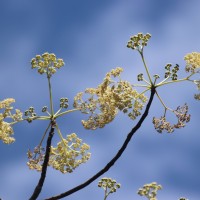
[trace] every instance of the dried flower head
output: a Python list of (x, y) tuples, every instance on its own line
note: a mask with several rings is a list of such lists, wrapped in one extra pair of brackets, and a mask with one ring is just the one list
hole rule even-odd
[(180, 106), (175, 110), (173, 112), (176, 116), (178, 120), (179, 121), (175, 124), (171, 125), (170, 122), (166, 121), (166, 117), (164, 116), (163, 116), (160, 118), (153, 118), (153, 123), (156, 130), (160, 133), (162, 133), (163, 130), (165, 130), (169, 133), (172, 133), (176, 127), (176, 129), (178, 129), (184, 127), (186, 123), (190, 121), (190, 114), (188, 114), (188, 107), (186, 103), (184, 106), (180, 107)]
[(105, 196), (104, 199), (106, 199), (108, 195), (117, 191), (117, 188), (118, 190), (121, 186), (120, 183), (117, 183), (116, 180), (109, 178), (105, 177), (101, 179), (98, 183), (98, 187), (99, 187), (103, 188), (105, 192)]
[(184, 59), (186, 62), (186, 69), (185, 67), (186, 72), (190, 72), (194, 73), (196, 69), (199, 69), (200, 67), (200, 53), (198, 52), (194, 52), (187, 54), (184, 58)]
[[(83, 100), (83, 92), (77, 94), (74, 98), (74, 107), (80, 109), (84, 113), (90, 114), (88, 120), (82, 120), (83, 126), (87, 129), (94, 129), (103, 127), (114, 119), (117, 114), (119, 110), (125, 113), (132, 119), (134, 119), (141, 114), (140, 111), (143, 107), (145, 102), (147, 101), (147, 98), (144, 94), (140, 95), (133, 87), (129, 82), (119, 79), (120, 75), (123, 69), (118, 67), (115, 69), (111, 70), (111, 72), (107, 73), (105, 78), (103, 82), (96, 88), (87, 88), (84, 93), (90, 97), (86, 100)], [(114, 80), (114, 78), (118, 78), (118, 80)]]
[[(193, 80), (194, 84), (197, 86), (197, 90), (200, 90), (200, 80)], [(198, 94), (199, 93), (195, 94), (194, 95), (194, 99), (199, 100), (200, 100), (200, 93)]]
[(172, 133), (174, 130), (172, 125), (168, 122), (167, 122), (165, 117), (163, 116), (159, 117), (161, 118), (157, 118), (153, 117), (153, 122), (154, 126), (157, 131), (157, 132), (162, 133), (163, 130), (165, 130), (169, 133)]
[(196, 100), (200, 100), (200, 92), (199, 94), (195, 94), (194, 97)]
[(144, 196), (148, 198), (146, 199), (153, 200), (157, 200), (156, 195), (157, 195), (157, 191), (162, 189), (162, 186), (157, 184), (156, 182), (153, 182), (149, 184), (146, 184), (141, 188), (138, 190), (138, 194), (141, 196)]
[(55, 54), (46, 52), (47, 53), (45, 53), (41, 55), (36, 55), (31, 61), (32, 68), (37, 68), (39, 74), (43, 74), (46, 73), (48, 78), (52, 76), (52, 74), (56, 73), (56, 70), (61, 68), (65, 64), (63, 60), (63, 59), (58, 58), (57, 59)]
[(186, 123), (190, 121), (190, 117), (191, 117), (189, 113), (188, 115), (188, 107), (186, 103), (185, 105), (181, 107), (182, 106), (178, 106), (176, 110), (174, 112), (178, 120), (177, 124), (174, 125), (174, 128), (180, 128), (185, 126), (185, 122)]

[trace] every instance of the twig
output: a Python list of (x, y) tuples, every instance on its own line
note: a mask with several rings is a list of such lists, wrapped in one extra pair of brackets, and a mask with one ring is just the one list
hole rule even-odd
[(36, 200), (40, 193), (42, 189), (46, 176), (47, 169), (49, 160), (50, 153), (51, 143), (54, 133), (54, 122), (52, 122), (51, 125), (51, 130), (50, 130), (46, 145), (46, 150), (44, 160), (42, 167), (42, 170), (40, 178), (38, 183), (32, 195), (29, 200)]
[(126, 148), (131, 139), (133, 135), (140, 127), (147, 116), (151, 105), (152, 103), (155, 92), (155, 88), (153, 86), (151, 89), (151, 93), (149, 101), (143, 114), (138, 122), (128, 135), (122, 146), (117, 153), (110, 162), (108, 162), (106, 166), (93, 176), (83, 183), (67, 191), (56, 196), (51, 197), (44, 200), (55, 200), (63, 198), (72, 194), (84, 188), (94, 181), (110, 169), (120, 157)]

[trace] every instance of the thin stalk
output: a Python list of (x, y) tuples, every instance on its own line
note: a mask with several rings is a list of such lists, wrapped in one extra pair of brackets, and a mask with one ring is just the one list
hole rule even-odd
[[(36, 116), (38, 117), (33, 117), (30, 119), (35, 120), (35, 119), (42, 120), (48, 120), (51, 118), (47, 116)], [(24, 118), (24, 119), (17, 121), (11, 122), (8, 124), (13, 125), (19, 122), (25, 121), (29, 118)]]
[[(168, 110), (172, 111), (172, 112), (174, 111), (165, 105), (165, 104), (157, 92), (158, 91), (155, 91), (156, 95), (160, 101), (163, 106), (164, 106), (165, 110)], [(165, 112), (166, 112), (167, 111), (165, 111)]]
[(144, 83), (145, 82), (149, 85), (151, 85), (147, 80), (143, 78)]
[(149, 88), (148, 88), (142, 92), (137, 96), (139, 96), (143, 94), (149, 90), (151, 89)]
[(50, 116), (36, 116), (38, 117), (34, 117), (33, 120), (37, 119), (42, 120), (50, 120), (51, 119)]
[(61, 113), (57, 114), (54, 115), (54, 119), (58, 118), (59, 117), (68, 113), (80, 110), (81, 109), (70, 109), (72, 110), (68, 110)]
[(106, 200), (108, 195), (107, 194), (107, 186), (105, 192), (104, 196), (104, 200)]
[(50, 97), (50, 102), (51, 116), (55, 115), (54, 114), (53, 105), (52, 93), (52, 89), (51, 86), (50, 77), (47, 77), (48, 79), (49, 95)]
[(162, 85), (162, 83), (163, 83), (169, 79), (170, 77), (171, 76), (166, 76), (168, 77), (164, 79), (159, 83), (156, 85)]
[(149, 72), (149, 71), (144, 58), (143, 51), (141, 51), (143, 52), (139, 51), (140, 54), (145, 68), (147, 75), (149, 79), (151, 85), (153, 85), (153, 84), (150, 73)]
[(51, 124), (51, 122), (50, 122), (44, 133), (42, 138), (39, 144), (39, 146), (41, 146), (44, 139), (49, 128)]
[(57, 114), (58, 116), (58, 112), (59, 114), (60, 112), (62, 109), (62, 108), (58, 108), (60, 109), (54, 114), (54, 118)]
[(148, 87), (148, 85), (138, 84), (134, 84), (131, 86), (136, 87)]
[(57, 123), (55, 126), (59, 136), (64, 146), (65, 145), (67, 147), (64, 141), (64, 139), (59, 128), (58, 127)]
[(154, 86), (157, 87), (168, 84), (175, 83), (176, 82), (189, 81), (189, 78), (195, 74), (196, 73), (193, 73), (188, 76), (188, 77), (176, 80), (165, 82), (163, 81), (167, 81), (165, 79), (159, 83)]

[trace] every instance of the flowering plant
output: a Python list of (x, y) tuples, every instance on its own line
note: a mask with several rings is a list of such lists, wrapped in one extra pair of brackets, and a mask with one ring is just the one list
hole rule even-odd
[[(136, 76), (139, 83), (133, 84), (120, 78), (124, 68), (117, 67), (106, 74), (103, 82), (94, 88), (86, 88), (84, 92), (79, 92), (74, 98), (73, 105), (73, 109), (69, 109), (69, 102), (68, 98), (64, 97), (60, 99), (60, 108), (56, 111), (54, 106), (51, 79), (56, 72), (65, 65), (63, 59), (57, 58), (55, 54), (47, 52), (41, 55), (37, 55), (31, 61), (32, 69), (37, 69), (38, 73), (47, 77), (49, 95), (50, 109), (45, 105), (41, 110), (44, 115), (38, 115), (35, 111), (34, 107), (30, 107), (22, 113), (18, 108), (14, 112), (11, 104), (15, 103), (15, 98), (8, 98), (0, 101), (0, 140), (6, 144), (10, 144), (14, 142), (13, 132), (13, 126), (17, 123), (24, 121), (31, 122), (35, 120), (48, 120), (49, 123), (38, 144), (33, 151), (29, 150), (27, 151), (28, 160), (27, 164), (30, 169), (41, 172), (40, 178), (30, 199), (31, 200), (37, 199), (42, 189), (46, 175), (47, 167), (50, 166), (62, 173), (71, 173), (80, 165), (87, 162), (90, 158), (91, 154), (89, 152), (90, 146), (82, 141), (75, 133), (69, 134), (64, 138), (57, 119), (70, 113), (78, 111), (88, 116), (87, 119), (83, 119), (82, 124), (84, 128), (94, 130), (98, 128), (103, 128), (106, 124), (111, 123), (120, 111), (128, 116), (132, 120), (140, 118), (129, 134), (119, 150), (110, 162), (107, 163), (105, 167), (85, 182), (78, 186), (70, 190), (63, 193), (46, 199), (60, 199), (69, 195), (85, 187), (109, 170), (121, 156), (134, 134), (140, 127), (147, 116), (154, 97), (156, 95), (164, 109), (163, 115), (159, 118), (154, 117), (152, 121), (155, 128), (158, 133), (166, 132), (171, 133), (176, 129), (184, 127), (190, 120), (190, 114), (188, 114), (188, 105), (179, 106), (175, 109), (169, 108), (161, 97), (157, 89), (162, 86), (182, 82), (189, 82), (195, 84), (200, 91), (200, 81), (199, 77), (200, 71), (200, 53), (196, 52), (190, 53), (185, 56), (186, 65), (185, 70), (188, 75), (180, 79), (177, 72), (181, 69), (178, 64), (173, 65), (168, 62), (164, 67), (165, 71), (162, 76), (157, 74), (151, 75), (144, 57), (144, 49), (148, 44), (148, 42), (151, 37), (149, 33), (145, 34), (139, 33), (136, 35), (132, 36), (128, 42), (127, 47), (138, 52), (143, 62), (146, 75), (141, 73)], [(102, 178), (98, 186), (103, 188), (105, 192), (104, 200), (107, 199), (108, 195), (120, 188), (120, 184), (110, 178)], [(145, 186), (139, 190), (138, 195), (145, 196), (150, 200), (156, 200), (157, 191), (162, 187), (154, 182)], [(176, 123), (167, 122), (166, 112), (172, 112), (177, 119)], [(51, 145), (54, 133), (58, 134), (60, 140), (55, 147)], [(200, 93), (194, 95), (195, 100), (200, 100)], [(44, 140), (48, 132), (49, 134), (44, 148)], [(143, 92), (138, 92), (137, 87), (143, 88)], [(146, 94), (150, 90), (150, 97)], [(162, 81), (157, 81), (162, 77)]]

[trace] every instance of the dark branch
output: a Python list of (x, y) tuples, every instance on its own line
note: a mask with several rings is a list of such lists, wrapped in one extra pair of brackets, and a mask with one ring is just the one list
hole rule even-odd
[(56, 196), (45, 199), (46, 200), (55, 200), (60, 199), (64, 197), (68, 196), (84, 188), (94, 181), (110, 169), (120, 157), (126, 148), (131, 139), (133, 135), (140, 127), (147, 116), (155, 93), (155, 88), (152, 88), (151, 91), (151, 93), (149, 101), (143, 114), (138, 122), (135, 126), (127, 136), (127, 137), (122, 146), (117, 153), (109, 163), (101, 170), (92, 177), (85, 182), (77, 186), (72, 189), (65, 192)]
[(42, 189), (46, 176), (47, 169), (49, 160), (50, 153), (51, 143), (54, 133), (54, 127), (53, 123), (55, 122), (52, 122), (51, 129), (49, 133), (48, 140), (47, 138), (46, 150), (44, 160), (42, 167), (42, 170), (41, 175), (39, 181), (32, 195), (29, 200), (36, 200), (40, 193)]

